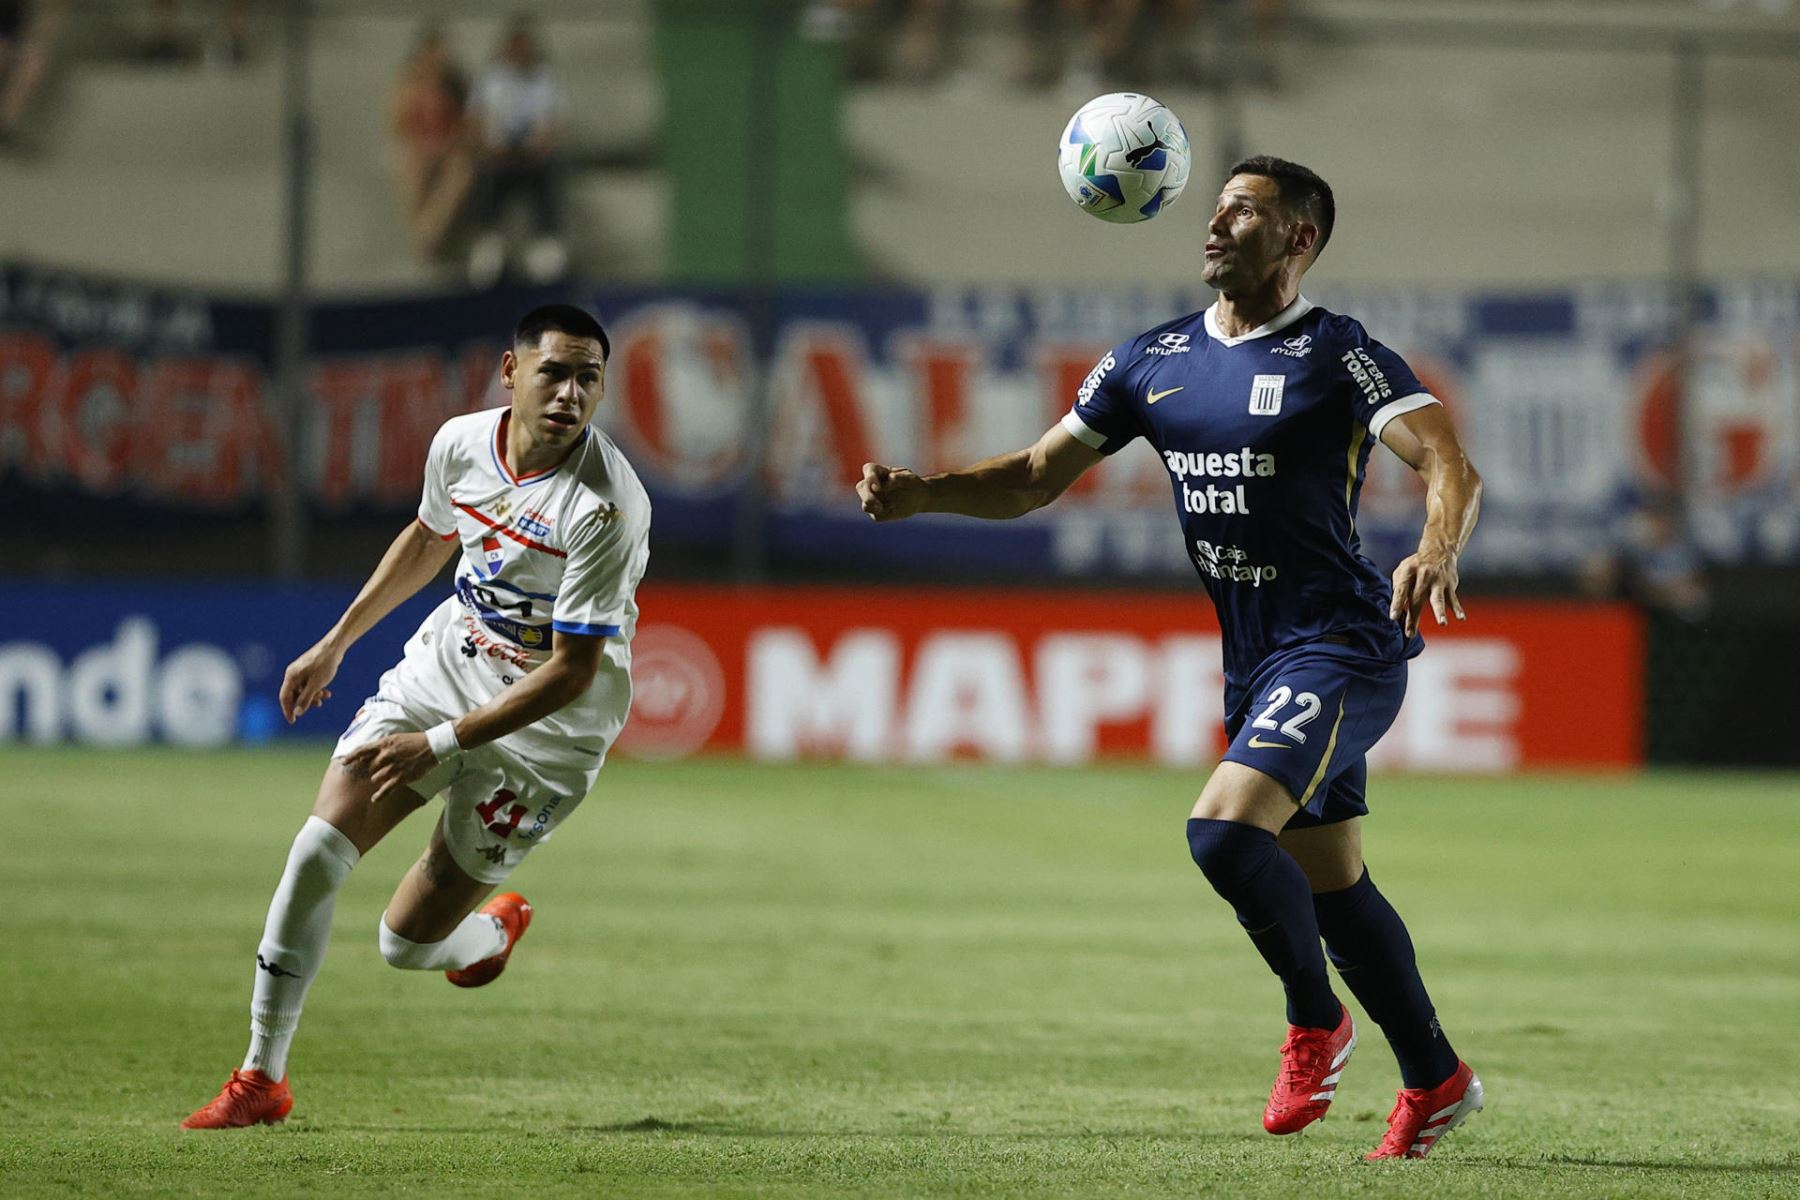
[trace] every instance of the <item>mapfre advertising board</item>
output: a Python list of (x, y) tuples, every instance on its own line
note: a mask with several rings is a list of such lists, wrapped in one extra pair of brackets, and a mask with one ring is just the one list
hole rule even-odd
[[(1202, 767), (1223, 749), (1219, 647), (1209, 607), (1200, 594), (1036, 590), (975, 591), (898, 588), (733, 588), (657, 584), (645, 587), (634, 657), (635, 702), (618, 752), (655, 761), (715, 751), (772, 760), (810, 759), (910, 763), (972, 761), (1077, 764), (1107, 758)], [(215, 746), (275, 738), (336, 736), (437, 595), (421, 595), (366, 636), (346, 659), (327, 705), (288, 728), (274, 710), (282, 668), (329, 626), (354, 593), (348, 587), (197, 584), (0, 586), (0, 610), (54, 614), (54, 620), (12, 621), (0, 649), (0, 743)], [(1640, 623), (1631, 609), (1604, 606), (1474, 601), (1467, 625), (1427, 630), (1428, 649), (1413, 662), (1407, 704), (1374, 760), (1383, 769), (1496, 772), (1517, 768), (1621, 766), (1641, 761), (1643, 648)]]
[[(1101, 758), (1131, 758), (1187, 767), (1210, 763), (1223, 749), (1222, 679), (1216, 626), (1204, 597), (1165, 593), (818, 588), (744, 589), (647, 587), (635, 658), (635, 711), (619, 748), (642, 758), (677, 758), (704, 749), (745, 752), (757, 758), (929, 763), (962, 760), (1078, 764)], [(1642, 633), (1636, 614), (1621, 607), (1476, 601), (1467, 625), (1427, 630), (1428, 648), (1412, 665), (1407, 704), (1374, 760), (1386, 769), (1493, 772), (1522, 767), (1620, 766), (1642, 758)]]

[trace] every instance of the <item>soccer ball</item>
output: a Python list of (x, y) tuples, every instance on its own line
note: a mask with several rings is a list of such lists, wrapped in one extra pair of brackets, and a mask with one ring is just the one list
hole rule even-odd
[(1176, 201), (1188, 181), (1191, 159), (1189, 139), (1181, 123), (1170, 110), (1152, 98), (1134, 92), (1102, 95), (1081, 107), (1069, 121), (1059, 145), (1059, 173), (1068, 195), (1086, 212), (1112, 223), (1136, 223), (1153, 217)]

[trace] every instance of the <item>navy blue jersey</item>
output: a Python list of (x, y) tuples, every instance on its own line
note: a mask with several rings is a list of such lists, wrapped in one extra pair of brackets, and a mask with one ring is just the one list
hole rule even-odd
[(1390, 582), (1361, 552), (1354, 520), (1367, 459), (1384, 426), (1392, 418), (1435, 402), (1399, 356), (1371, 338), (1357, 321), (1312, 305), (1301, 297), (1266, 325), (1240, 337), (1223, 337), (1208, 310), (1161, 325), (1112, 350), (1086, 379), (1063, 425), (1074, 437), (1108, 455), (1141, 436), (1161, 454), (1170, 477), (1188, 554), (1214, 602), (1222, 628), (1224, 670), (1229, 680), (1247, 681), (1272, 653), (1321, 638), (1384, 661), (1402, 661), (1423, 647), (1388, 616)]

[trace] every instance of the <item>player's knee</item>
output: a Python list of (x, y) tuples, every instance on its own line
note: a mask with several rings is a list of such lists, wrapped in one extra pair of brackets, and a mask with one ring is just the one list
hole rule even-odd
[(300, 886), (320, 886), (334, 890), (357, 864), (360, 856), (353, 843), (332, 825), (316, 816), (309, 816), (291, 845), (286, 872)]
[(1274, 835), (1259, 827), (1239, 822), (1204, 818), (1190, 818), (1187, 823), (1188, 840), (1191, 854), (1196, 864), (1216, 890), (1226, 894), (1265, 868), (1269, 854), (1278, 852)]
[(378, 940), (382, 956), (389, 965), (402, 970), (419, 970), (430, 969), (435, 965), (438, 947), (434, 944), (413, 942), (394, 932), (389, 926), (385, 915), (379, 920)]

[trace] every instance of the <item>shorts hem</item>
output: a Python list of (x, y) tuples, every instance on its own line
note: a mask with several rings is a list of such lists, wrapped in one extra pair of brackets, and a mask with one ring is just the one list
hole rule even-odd
[(1244, 758), (1235, 756), (1229, 748), (1220, 758), (1219, 762), (1231, 762), (1248, 768), (1279, 784), (1283, 789), (1290, 804), (1298, 811), (1304, 811), (1297, 798), (1297, 793), (1289, 781), (1261, 766)]

